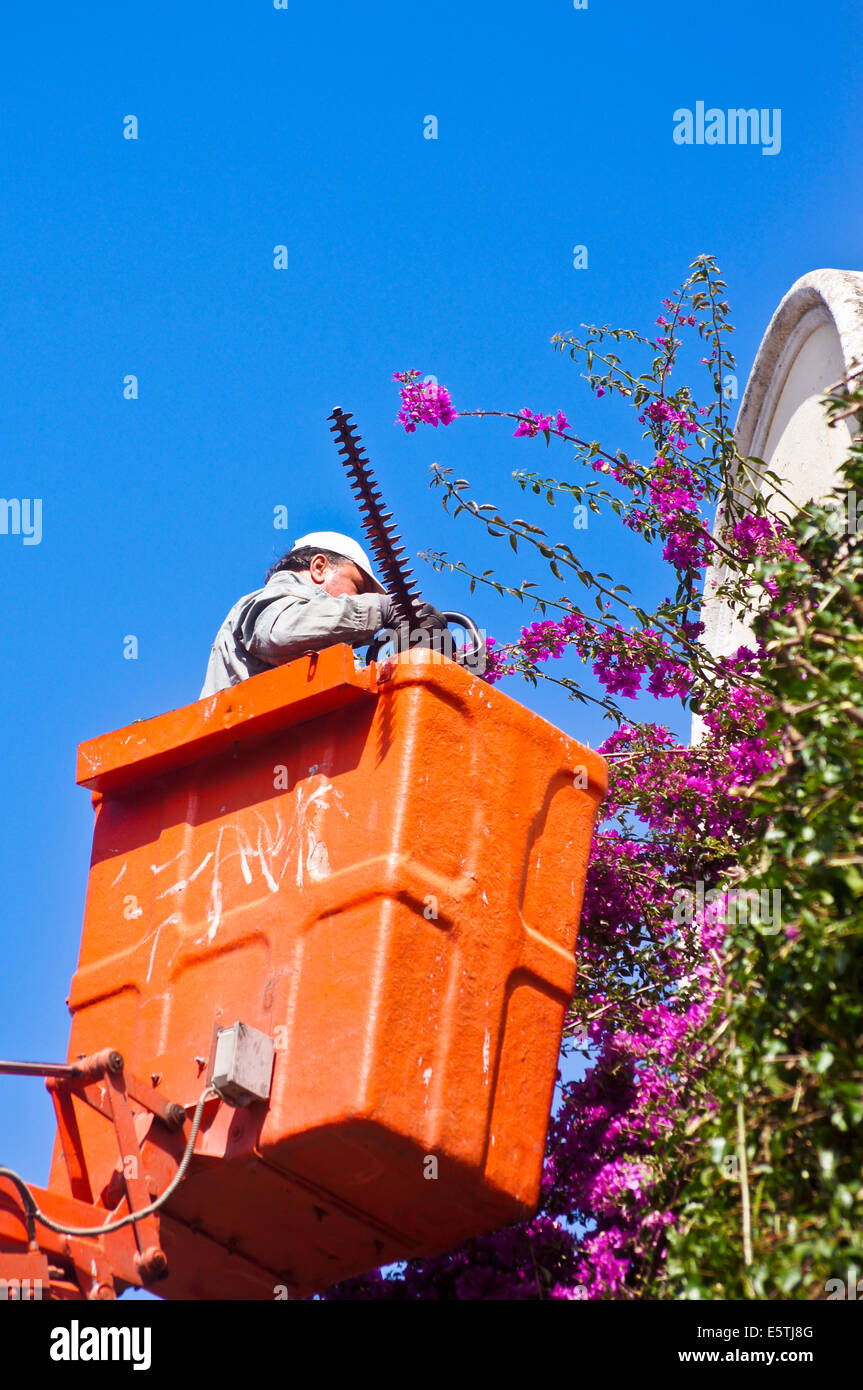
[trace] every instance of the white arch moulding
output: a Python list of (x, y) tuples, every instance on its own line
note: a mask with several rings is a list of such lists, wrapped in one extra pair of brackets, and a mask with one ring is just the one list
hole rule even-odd
[[(741, 404), (735, 429), (738, 451), (743, 458), (758, 458), (783, 480), (783, 489), (797, 507), (830, 494), (834, 487), (852, 435), (846, 421), (829, 428), (820, 402), (826, 393), (852, 366), (863, 363), (863, 273), (823, 268), (808, 273), (794, 283), (777, 308), (762, 339)], [(713, 655), (724, 655), (751, 641), (751, 632), (746, 622), (734, 618), (725, 604), (712, 597), (722, 577), (721, 565), (707, 570), (705, 581), (705, 602), (701, 617), (706, 626), (703, 639)]]

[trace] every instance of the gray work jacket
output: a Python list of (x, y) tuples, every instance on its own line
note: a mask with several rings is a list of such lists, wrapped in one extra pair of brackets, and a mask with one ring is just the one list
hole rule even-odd
[(311, 580), (291, 571), (279, 571), (271, 577), (265, 586), (241, 598), (231, 609), (220, 628), (212, 647), (204, 684), (199, 699), (204, 698), (252, 676), (299, 657), (306, 651), (320, 649), (339, 642), (355, 645), (370, 640), (382, 627), (381, 596), (375, 593), (333, 597)]

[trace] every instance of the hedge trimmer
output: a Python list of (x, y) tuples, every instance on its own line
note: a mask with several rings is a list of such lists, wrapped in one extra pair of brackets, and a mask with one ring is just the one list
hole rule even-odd
[[(431, 645), (477, 675), (483, 675), (486, 662), (485, 644), (482, 635), (472, 620), (462, 613), (450, 611), (441, 614), (448, 621), (464, 628), (470, 639), (467, 648), (455, 650), (449, 628), (441, 632), (423, 632), (423, 610), (425, 605), (412, 569), (405, 564), (405, 549), (392, 521), (392, 513), (385, 510), (382, 496), (351, 415), (336, 407), (329, 418), (332, 422), (331, 429), (340, 445), (339, 451), (348, 474), (352, 490), (359, 507), (361, 523), (384, 585), (394, 601), (400, 624), (397, 643), (399, 651), (414, 645)], [(368, 660), (375, 659), (386, 641), (392, 640), (391, 636), (369, 647)]]

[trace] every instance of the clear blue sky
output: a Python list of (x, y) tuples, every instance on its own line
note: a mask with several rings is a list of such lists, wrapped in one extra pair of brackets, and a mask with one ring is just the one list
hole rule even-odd
[[(63, 1002), (76, 963), (91, 838), (90, 796), (73, 783), (78, 741), (197, 698), (214, 632), (235, 598), (257, 586), (276, 552), (309, 529), (358, 529), (326, 419), (334, 403), (354, 411), (410, 551), (438, 547), (519, 582), (524, 571), (463, 518), (451, 523), (426, 485), (433, 459), (473, 479), (479, 496), (526, 515), (510, 471), (521, 466), (565, 470), (567, 455), (512, 436), (509, 423), (467, 421), (409, 437), (392, 425), (399, 404), (391, 373), (416, 366), (450, 386), (456, 408), (563, 409), (585, 436), (631, 445), (548, 339), (586, 320), (647, 328), (696, 253), (714, 252), (729, 283), (741, 388), (772, 310), (797, 276), (816, 267), (863, 268), (859, 144), (860, 0), (648, 4), (593, 0), (581, 11), (568, 0), (438, 0), (433, 6), (293, 0), (280, 12), (268, 0), (130, 6), (16, 1), (0, 17), (0, 258), (2, 495), (43, 500), (41, 543), (0, 534), (0, 565), (5, 623), (0, 729), (4, 830), (0, 843), (3, 914), (0, 1056), (65, 1057), (69, 1023)], [(0, 1157), (37, 1183), (46, 1180), (54, 1122), (41, 1082), (0, 1078)], [(674, 110), (707, 106), (781, 108), (781, 148), (680, 146), (672, 140)], [(624, 547), (614, 520), (593, 521), (581, 544), (588, 565), (624, 573), (652, 600), (668, 587), (637, 540)], [(440, 606), (465, 606), (501, 641), (518, 633), (519, 610), (419, 568), (427, 595)], [(548, 692), (508, 686), (555, 722), (595, 744), (609, 731), (594, 714)], [(289, 506), (289, 533), (273, 531), (273, 507)], [(573, 245), (588, 246), (588, 270), (573, 269)], [(123, 399), (125, 375), (139, 377), (139, 400)], [(138, 117), (139, 140), (123, 139), (123, 118)], [(288, 246), (288, 270), (273, 269), (275, 245)], [(123, 659), (126, 635), (138, 636), (139, 659)], [(438, 117), (438, 140), (423, 139), (425, 116)], [(557, 537), (574, 539), (563, 512)]]

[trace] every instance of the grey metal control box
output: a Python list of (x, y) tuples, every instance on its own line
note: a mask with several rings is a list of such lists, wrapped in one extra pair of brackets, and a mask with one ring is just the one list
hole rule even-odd
[(216, 1027), (212, 1045), (208, 1081), (222, 1098), (231, 1105), (241, 1106), (269, 1098), (274, 1058), (274, 1043), (271, 1037), (241, 1022), (228, 1027)]

